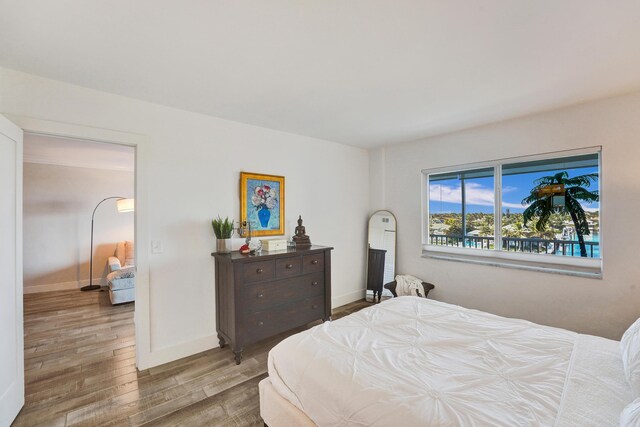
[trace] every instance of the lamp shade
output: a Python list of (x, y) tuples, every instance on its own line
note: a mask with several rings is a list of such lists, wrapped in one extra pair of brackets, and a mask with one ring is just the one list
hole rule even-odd
[(121, 199), (117, 200), (117, 208), (118, 212), (122, 213), (127, 212), (133, 212), (134, 210), (134, 199), (130, 198), (125, 198), (127, 199)]

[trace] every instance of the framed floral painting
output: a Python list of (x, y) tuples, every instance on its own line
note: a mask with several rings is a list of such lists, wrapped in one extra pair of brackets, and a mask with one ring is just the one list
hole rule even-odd
[(243, 172), (240, 175), (241, 220), (250, 222), (253, 236), (284, 235), (285, 219), (285, 181), (284, 176), (271, 175)]

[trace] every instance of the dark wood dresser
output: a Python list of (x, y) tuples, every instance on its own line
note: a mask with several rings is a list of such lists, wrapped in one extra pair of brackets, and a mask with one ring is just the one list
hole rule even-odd
[(216, 327), (221, 349), (228, 343), (235, 355), (236, 364), (240, 364), (245, 346), (280, 333), (309, 323), (316, 320), (330, 320), (331, 312), (331, 247), (313, 246), (309, 249), (266, 252), (256, 255), (243, 255), (238, 252), (227, 254), (212, 253), (215, 263)]
[(386, 250), (369, 248), (368, 253), (367, 287), (367, 290), (373, 290), (373, 299), (375, 303), (376, 293), (380, 303), (383, 288), (384, 274)]

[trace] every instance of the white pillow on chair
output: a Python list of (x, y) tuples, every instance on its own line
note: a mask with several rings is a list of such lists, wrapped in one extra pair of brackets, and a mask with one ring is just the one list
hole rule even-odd
[(625, 376), (632, 390), (635, 398), (640, 397), (640, 319), (638, 319), (625, 331), (620, 343), (623, 365)]

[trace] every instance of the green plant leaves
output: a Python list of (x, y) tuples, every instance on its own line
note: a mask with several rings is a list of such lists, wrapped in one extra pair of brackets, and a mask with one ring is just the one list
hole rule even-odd
[(217, 218), (212, 220), (212, 226), (215, 235), (217, 239), (229, 239), (233, 235), (234, 227), (234, 221), (227, 217), (223, 220), (219, 215)]

